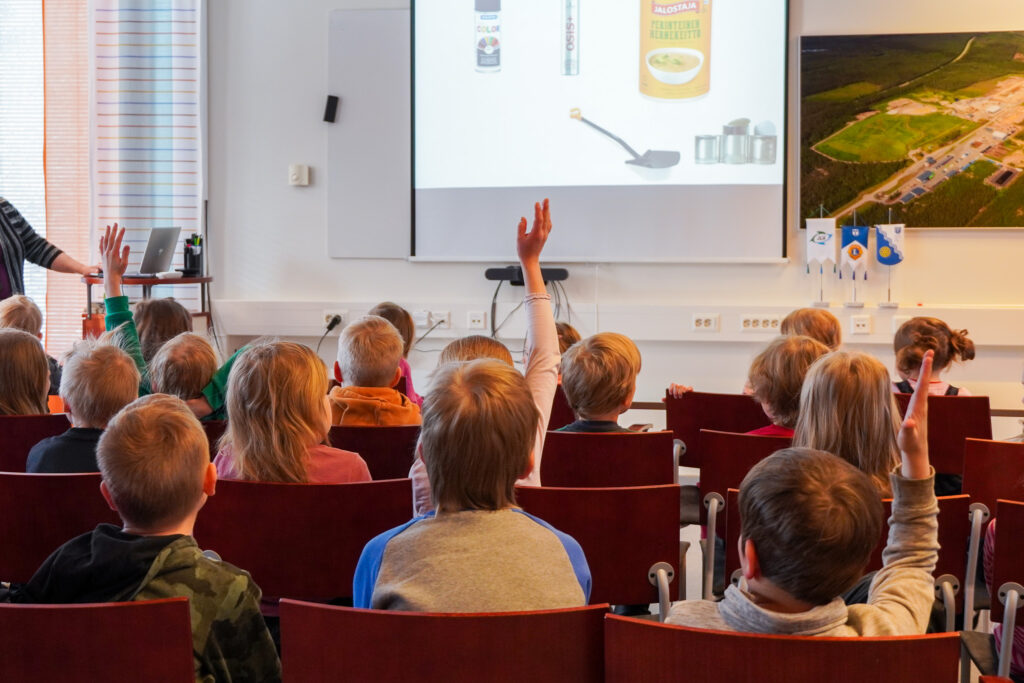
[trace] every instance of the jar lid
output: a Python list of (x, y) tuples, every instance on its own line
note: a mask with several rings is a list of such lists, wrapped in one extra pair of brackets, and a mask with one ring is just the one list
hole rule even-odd
[(475, 11), (480, 12), (495, 12), (501, 10), (501, 0), (475, 0)]
[(736, 119), (723, 126), (723, 134), (730, 135), (747, 135), (749, 128), (750, 120), (746, 118), (739, 118), (741, 119)]

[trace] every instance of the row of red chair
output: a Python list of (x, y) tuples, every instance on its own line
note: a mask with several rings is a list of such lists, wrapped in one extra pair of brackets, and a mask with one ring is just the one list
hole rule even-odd
[[(360, 610), (284, 600), (281, 606), (282, 665), (284, 682), (313, 683), (341, 680), (393, 682), (529, 681), (533, 683), (578, 682), (686, 681), (696, 683), (757, 680), (766, 683), (836, 683), (928, 681), (932, 683), (956, 683), (961, 648), (957, 634), (882, 638), (808, 638), (720, 632), (664, 625), (606, 614), (608, 605), (536, 612), (493, 614), (420, 614)], [(25, 683), (43, 680), (75, 680), (85, 683), (122, 679), (180, 683), (192, 680), (192, 649), (186, 600), (174, 600), (99, 605), (43, 606), (0, 605), (0, 640), (6, 644), (0, 675), (6, 683)]]

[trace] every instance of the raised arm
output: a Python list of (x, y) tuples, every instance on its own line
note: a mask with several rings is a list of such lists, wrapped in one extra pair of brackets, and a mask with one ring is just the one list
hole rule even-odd
[(522, 217), (518, 225), (517, 236), (517, 252), (522, 266), (526, 288), (527, 329), (524, 374), (536, 406), (542, 415), (534, 448), (534, 470), (520, 482), (530, 485), (540, 485), (540, 460), (554, 396), (558, 380), (558, 367), (560, 359), (557, 335), (549, 295), (546, 290), (540, 266), (540, 256), (552, 228), (549, 203), (546, 198), (543, 203), (536, 203), (532, 228), (528, 233), (526, 217)]
[(121, 337), (120, 342), (123, 350), (131, 356), (140, 374), (140, 395), (150, 394), (147, 366), (141, 351), (141, 346), (127, 296), (122, 296), (121, 281), (127, 266), (130, 248), (127, 244), (122, 246), (124, 230), (115, 223), (112, 228), (109, 224), (100, 240), (100, 255), (103, 263), (105, 302), (105, 326), (108, 331), (118, 329)]

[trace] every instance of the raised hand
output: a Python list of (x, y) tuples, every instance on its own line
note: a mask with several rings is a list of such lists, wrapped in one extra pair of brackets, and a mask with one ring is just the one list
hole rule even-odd
[(902, 468), (902, 476), (909, 479), (923, 479), (930, 475), (930, 465), (927, 439), (928, 397), (934, 352), (929, 349), (923, 357), (915, 389), (897, 437), (897, 443), (901, 452)]
[(544, 199), (543, 204), (535, 202), (535, 214), (532, 229), (527, 233), (527, 219), (523, 216), (518, 224), (517, 241), (517, 252), (521, 263), (525, 266), (529, 262), (539, 262), (539, 258), (552, 227), (548, 199)]
[(115, 223), (112, 227), (108, 225), (100, 241), (99, 249), (103, 263), (105, 295), (109, 298), (121, 295), (121, 279), (127, 267), (130, 250), (130, 246), (125, 244), (122, 248), (122, 243), (125, 230)]

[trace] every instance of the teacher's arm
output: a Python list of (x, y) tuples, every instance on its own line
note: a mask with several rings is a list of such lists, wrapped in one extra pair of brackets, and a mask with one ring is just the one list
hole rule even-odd
[(72, 273), (86, 275), (99, 272), (100, 266), (89, 266), (81, 263), (64, 252), (60, 252), (50, 265), (50, 268), (55, 271), (65, 273)]
[(37, 265), (63, 273), (75, 273), (84, 275), (89, 273), (98, 271), (99, 266), (86, 266), (70, 256), (38, 234), (17, 210), (5, 201), (8, 207), (5, 212), (10, 225), (17, 235), (22, 246), (24, 258)]

